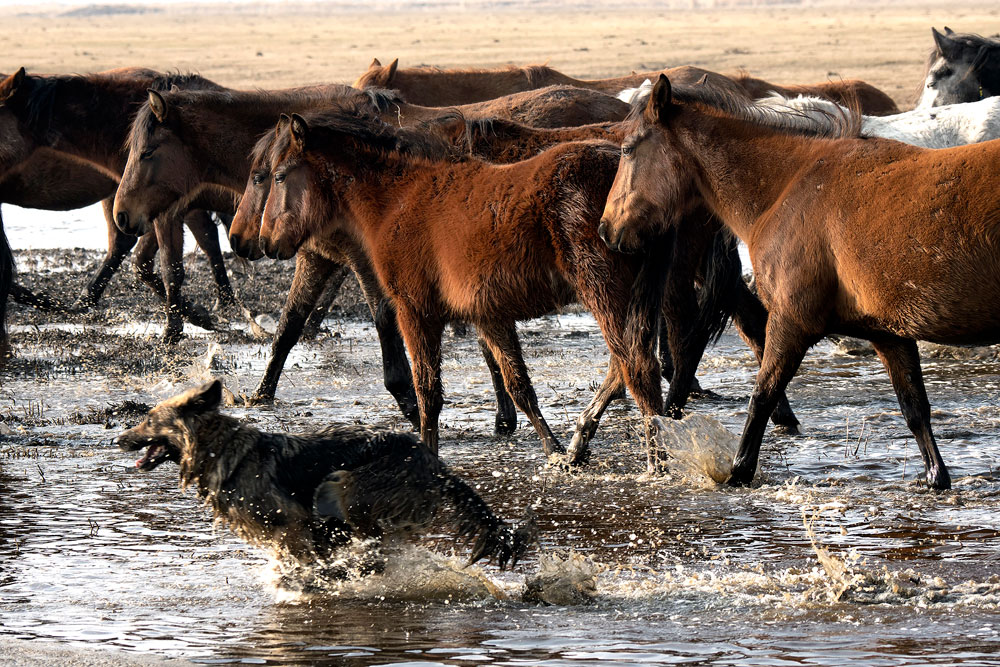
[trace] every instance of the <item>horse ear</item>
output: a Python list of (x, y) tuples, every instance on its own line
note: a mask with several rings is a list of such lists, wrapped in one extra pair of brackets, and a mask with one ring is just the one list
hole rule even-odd
[(382, 66), (381, 63), (378, 58), (373, 58), (373, 60), (369, 67), (369, 69), (377, 68)]
[(959, 58), (962, 46), (959, 42), (950, 37), (952, 33), (946, 29), (947, 33), (943, 34), (932, 27), (932, 33), (937, 50), (947, 61), (956, 60)]
[(388, 84), (391, 82), (397, 70), (398, 64), (398, 57), (392, 61), (388, 67), (388, 71), (387, 75), (385, 79), (385, 83)]
[(294, 140), (300, 149), (305, 147), (309, 131), (308, 125), (304, 118), (298, 114), (292, 114), (290, 121), (290, 130)]
[(661, 123), (666, 121), (671, 109), (672, 88), (669, 79), (661, 73), (658, 78), (647, 101), (646, 113), (652, 121)]
[(947, 26), (945, 26), (944, 29), (944, 31), (946, 35), (950, 35), (954, 34), (954, 31)]
[(151, 110), (159, 122), (166, 122), (168, 108), (166, 102), (159, 92), (152, 89), (148, 89), (148, 102)]
[(284, 113), (279, 115), (279, 119), (275, 128), (275, 136), (286, 130), (291, 120), (290, 116)]
[(17, 92), (24, 80), (25, 74), (25, 70), (22, 65), (14, 74), (10, 75), (0, 82), (0, 103), (3, 103), (11, 99)]

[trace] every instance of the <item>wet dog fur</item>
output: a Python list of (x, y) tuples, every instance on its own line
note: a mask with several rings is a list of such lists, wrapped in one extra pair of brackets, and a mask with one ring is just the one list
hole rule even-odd
[(353, 538), (383, 538), (394, 534), (418, 532), (448, 510), (458, 538), (473, 542), (470, 564), (485, 557), (502, 567), (516, 562), (536, 536), (533, 519), (515, 532), (487, 506), (471, 487), (447, 469), (440, 459), (411, 434), (352, 425), (336, 425), (302, 435), (267, 433), (219, 412), (223, 387), (218, 379), (161, 402), (151, 409), (145, 421), (120, 435), (115, 442), (123, 451), (147, 450), (135, 466), (148, 472), (168, 460), (179, 464), (182, 489), (193, 485), (218, 518), (246, 541), (272, 550), (279, 559), (311, 564), (326, 562)]

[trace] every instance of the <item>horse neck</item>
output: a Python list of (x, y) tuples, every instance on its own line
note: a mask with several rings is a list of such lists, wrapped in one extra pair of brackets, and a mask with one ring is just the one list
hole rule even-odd
[(117, 180), (124, 171), (127, 155), (123, 147), (133, 115), (141, 101), (145, 99), (150, 81), (145, 79), (115, 79), (97, 75), (85, 78), (86, 85), (92, 94), (90, 99), (79, 101), (86, 106), (84, 111), (63, 93), (54, 104), (47, 122), (48, 128), (39, 127), (33, 129), (44, 130), (43, 139), (48, 147), (84, 160), (110, 173)]
[(778, 201), (782, 193), (803, 167), (815, 161), (817, 144), (812, 138), (790, 134), (732, 119), (696, 112), (683, 114), (676, 122), (676, 134), (696, 166), (695, 184), (708, 206), (736, 235), (749, 244), (755, 221)]

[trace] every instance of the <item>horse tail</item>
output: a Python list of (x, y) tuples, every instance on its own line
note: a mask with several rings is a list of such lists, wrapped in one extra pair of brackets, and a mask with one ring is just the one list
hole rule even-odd
[(735, 281), (742, 281), (742, 267), (738, 250), (738, 239), (726, 229), (721, 229), (714, 236), (710, 250), (704, 261), (702, 288), (699, 295), (699, 310), (697, 320), (697, 330), (707, 333), (709, 343), (715, 343), (722, 335), (736, 306), (736, 298), (737, 290), (733, 288)]
[(469, 563), (473, 563), (483, 558), (493, 559), (502, 570), (507, 564), (514, 565), (523, 555), (530, 545), (537, 540), (537, 529), (533, 512), (529, 508), (524, 524), (516, 530), (512, 530), (503, 520), (496, 516), (482, 498), (462, 479), (448, 471), (444, 471), (442, 491), (445, 497), (450, 501), (458, 530), (459, 539), (475, 539)]
[(2, 225), (2, 218), (0, 218), (0, 367), (10, 354), (10, 347), (6, 322), (8, 298), (13, 285), (14, 275), (14, 257)]

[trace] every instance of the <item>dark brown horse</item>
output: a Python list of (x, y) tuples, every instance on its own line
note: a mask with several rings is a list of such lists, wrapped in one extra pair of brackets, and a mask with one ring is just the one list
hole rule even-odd
[(612, 354), (609, 376), (620, 372), (645, 417), (661, 413), (662, 399), (654, 345), (657, 313), (661, 300), (660, 263), (610, 252), (596, 236), (596, 226), (617, 159), (617, 146), (600, 142), (566, 143), (520, 163), (496, 166), (473, 159), (457, 164), (447, 157), (449, 146), (414, 132), (404, 136), (378, 120), (349, 113), (330, 112), (307, 120), (294, 116), (276, 149), (278, 154), (261, 230), (261, 245), (270, 257), (290, 257), (309, 237), (344, 233), (360, 240), (395, 307), (400, 328), (412, 357), (423, 441), (436, 450), (438, 443), (438, 417), (443, 403), (440, 378), (441, 334), (446, 321), (465, 320), (474, 324), (499, 363), (507, 391), (536, 428), (547, 454), (563, 451), (540, 413), (516, 337), (515, 321), (540, 316), (577, 298), (594, 313)]
[(623, 145), (620, 168), (599, 231), (613, 248), (630, 249), (676, 222), (686, 209), (703, 203), (748, 244), (761, 296), (769, 312), (765, 350), (730, 483), (747, 485), (753, 478), (767, 417), (809, 347), (828, 334), (837, 333), (870, 339), (887, 370), (908, 427), (914, 434), (925, 465), (927, 483), (934, 488), (949, 488), (951, 479), (933, 437), (916, 340), (953, 344), (991, 343), (1000, 340), (1000, 266), (1000, 198), (994, 168), (1000, 158), (1000, 142), (994, 141), (951, 149), (926, 150), (887, 140), (850, 138), (858, 123), (840, 129), (841, 139), (824, 138), (837, 128), (823, 122), (808, 130), (790, 128), (787, 119), (706, 90), (675, 88), (661, 77)]
[[(429, 106), (447, 106), (471, 103), (552, 85), (569, 86), (594, 90), (613, 95), (625, 89), (637, 86), (646, 80), (655, 80), (661, 72), (635, 73), (622, 77), (590, 81), (575, 79), (544, 65), (512, 66), (490, 69), (443, 69), (432, 67), (398, 68), (398, 60), (383, 67), (376, 58), (367, 72), (354, 83), (355, 88), (379, 87), (397, 89), (408, 102)], [(773, 91), (791, 97), (801, 94), (823, 97), (852, 108), (859, 104), (861, 112), (870, 115), (883, 115), (898, 113), (897, 107), (889, 96), (869, 84), (857, 80), (831, 81), (802, 86), (782, 86), (752, 77), (744, 72), (731, 75), (724, 75), (692, 66), (683, 66), (663, 70), (662, 73), (678, 84), (693, 84), (705, 77), (711, 85), (735, 92), (740, 91), (754, 99), (767, 96)]]
[[(350, 261), (357, 264), (367, 261), (343, 245), (325, 243), (300, 254), (296, 264), (296, 275), (282, 314), (264, 375), (251, 400), (257, 402), (272, 401), (286, 357), (307, 325), (307, 320), (324, 311), (315, 299), (324, 289), (323, 276), (331, 276), (338, 281), (343, 275), (328, 263)], [(629, 105), (603, 93), (562, 86), (555, 86), (458, 107), (454, 111), (472, 118), (491, 117), (511, 118), (543, 127), (573, 125), (601, 120), (622, 119), (628, 114)], [(238, 255), (250, 259), (260, 257), (259, 243), (260, 221), (270, 184), (271, 144), (275, 133), (266, 133), (254, 150), (252, 163), (239, 208), (230, 230), (230, 244)], [(443, 110), (407, 104), (395, 91), (367, 89), (363, 92), (353, 91), (344, 97), (368, 113), (376, 113), (391, 125), (411, 125), (420, 121), (440, 117)], [(376, 326), (384, 328), (385, 335), (379, 335), (382, 343), (391, 347), (383, 349), (387, 386), (411, 386), (409, 365), (389, 364), (392, 359), (405, 361), (391, 308), (377, 308)], [(498, 401), (496, 428), (498, 433), (508, 433), (513, 429), (516, 417), (513, 405), (504, 391), (502, 378), (486, 347), (482, 348), (491, 372)], [(327, 282), (325, 295), (332, 294)], [(372, 274), (369, 282), (377, 284)]]
[[(99, 270), (88, 285), (81, 304), (86, 308), (96, 304), (114, 273), (138, 240), (119, 231), (111, 219), (111, 199), (128, 157), (122, 149), (132, 115), (147, 96), (146, 89), (164, 89), (176, 86), (188, 88), (213, 88), (216, 84), (195, 75), (167, 75), (136, 67), (80, 76), (27, 76), (23, 69), (0, 80), (0, 146), (0, 202), (53, 210), (71, 210), (103, 200), (108, 227), (109, 250)], [(226, 305), (235, 301), (219, 248), (217, 228), (204, 210), (192, 210), (184, 219), (211, 261), (221, 304)], [(139, 238), (135, 262), (137, 273), (165, 302), (171, 289), (166, 270), (162, 281), (153, 272), (153, 261), (159, 245), (156, 232)], [(210, 328), (213, 322), (205, 310), (178, 297), (174, 310), (197, 324)], [(181, 262), (179, 249), (174, 254), (164, 250), (162, 267)], [(33, 295), (17, 287), (14, 296), (20, 301)], [(44, 300), (35, 298), (34, 305), (44, 305)]]

